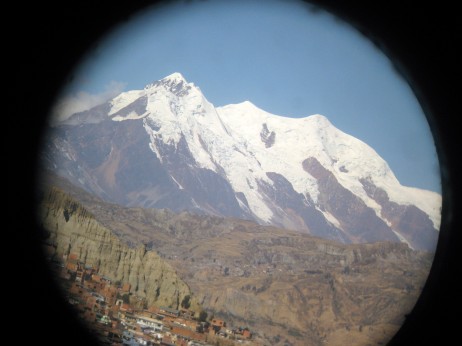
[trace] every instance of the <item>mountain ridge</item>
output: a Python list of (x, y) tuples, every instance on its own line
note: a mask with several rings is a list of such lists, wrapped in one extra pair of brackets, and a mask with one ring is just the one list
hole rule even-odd
[[(318, 114), (298, 119), (285, 118), (265, 112), (248, 101), (235, 105), (214, 107), (193, 83), (188, 83), (181, 74), (175, 73), (136, 91), (124, 92), (107, 103), (92, 110), (74, 115), (52, 131), (44, 155), (45, 168), (53, 169), (81, 186), (109, 200), (129, 206), (166, 207), (175, 211), (188, 210), (214, 215), (230, 216), (254, 220), (262, 224), (272, 224), (307, 233), (320, 235), (347, 243), (384, 239), (405, 242), (412, 247), (430, 249), (436, 247), (440, 218), (441, 196), (429, 191), (401, 186), (386, 162), (368, 145), (334, 127), (326, 117)], [(367, 217), (362, 220), (373, 227), (361, 236), (352, 236), (358, 224), (346, 220), (355, 218), (358, 209)], [(304, 163), (308, 161), (318, 163), (329, 177), (320, 192), (321, 180)], [(339, 192), (347, 197), (343, 202), (335, 201), (336, 209), (330, 206)], [(370, 189), (384, 192), (387, 198), (376, 198)], [(419, 241), (415, 233), (419, 227), (425, 241)], [(354, 200), (357, 211), (348, 206)], [(372, 228), (380, 223), (380, 231)], [(410, 225), (412, 233), (404, 225)]]

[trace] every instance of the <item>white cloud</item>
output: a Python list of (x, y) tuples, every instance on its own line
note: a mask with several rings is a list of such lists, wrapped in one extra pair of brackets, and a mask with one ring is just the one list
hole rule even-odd
[(63, 121), (67, 119), (73, 114), (84, 111), (101, 104), (116, 96), (122, 92), (125, 85), (126, 84), (121, 82), (111, 81), (102, 93), (92, 94), (82, 91), (75, 94), (68, 95), (57, 101), (51, 113), (50, 122), (55, 123)]

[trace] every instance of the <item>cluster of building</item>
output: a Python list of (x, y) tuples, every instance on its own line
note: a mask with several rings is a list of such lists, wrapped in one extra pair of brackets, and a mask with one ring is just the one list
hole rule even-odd
[(71, 254), (62, 261), (53, 261), (56, 274), (63, 286), (67, 299), (81, 317), (95, 333), (103, 345), (120, 346), (171, 346), (226, 345), (241, 344), (254, 345), (251, 332), (248, 328), (229, 328), (224, 320), (213, 318), (208, 321), (200, 320), (193, 311), (160, 306), (153, 306), (147, 307), (145, 301), (131, 297), (129, 283), (115, 283), (107, 277), (99, 275), (97, 269), (80, 261), (75, 254)]

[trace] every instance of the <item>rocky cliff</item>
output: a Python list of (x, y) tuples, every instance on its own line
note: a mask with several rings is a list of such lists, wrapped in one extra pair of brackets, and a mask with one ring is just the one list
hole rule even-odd
[[(72, 253), (77, 254), (79, 260), (98, 269), (100, 274), (116, 281), (131, 283), (131, 292), (146, 299), (148, 305), (169, 306), (177, 308), (184, 297), (192, 294), (187, 284), (179, 278), (174, 268), (163, 260), (154, 251), (149, 251), (142, 245), (132, 247), (123, 242), (108, 229), (95, 219), (92, 213), (70, 196), (57, 188), (51, 188), (43, 193), (41, 206), (39, 210), (39, 219), (49, 236), (47, 242), (53, 244), (56, 249), (55, 256), (62, 258)], [(191, 309), (200, 310), (193, 296), (191, 303)]]

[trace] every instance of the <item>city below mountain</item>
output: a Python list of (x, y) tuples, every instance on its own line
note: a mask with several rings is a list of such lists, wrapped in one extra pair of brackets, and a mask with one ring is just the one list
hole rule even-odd
[(108, 202), (130, 207), (168, 209), (174, 212), (188, 211), (203, 215), (230, 217), (254, 221), (262, 225), (271, 225), (347, 244), (383, 241), (406, 243), (411, 249), (434, 251), (437, 242), (440, 220), (441, 196), (433, 192), (401, 185), (385, 161), (368, 145), (336, 128), (321, 114), (298, 119), (269, 114), (247, 101), (222, 107), (214, 107), (204, 96), (198, 87), (186, 81), (181, 74), (175, 73), (138, 90), (125, 92), (103, 104), (54, 124), (44, 142), (42, 161), (44, 169), (52, 171)]
[[(190, 212), (174, 213), (165, 209), (128, 208), (105, 202), (60, 177), (51, 175), (42, 181), (39, 193), (39, 219), (43, 229), (44, 247), (51, 263), (57, 264), (57, 276), (76, 312), (104, 342), (117, 336), (124, 336), (123, 345), (246, 345), (299, 346), (344, 345), (346, 339), (350, 345), (381, 345), (389, 341), (411, 311), (423, 288), (433, 259), (433, 253), (411, 250), (405, 243), (379, 242), (372, 244), (346, 244), (272, 226), (261, 226), (253, 221), (194, 214)], [(213, 328), (207, 332), (197, 327), (204, 312)], [(240, 339), (239, 330), (251, 331), (251, 339)], [(172, 312), (177, 315), (163, 318), (159, 310)], [(195, 318), (177, 317), (185, 306), (187, 301), (187, 309), (184, 314)], [(147, 323), (158, 331), (147, 335)], [(226, 327), (215, 325), (217, 321), (226, 321)]]

